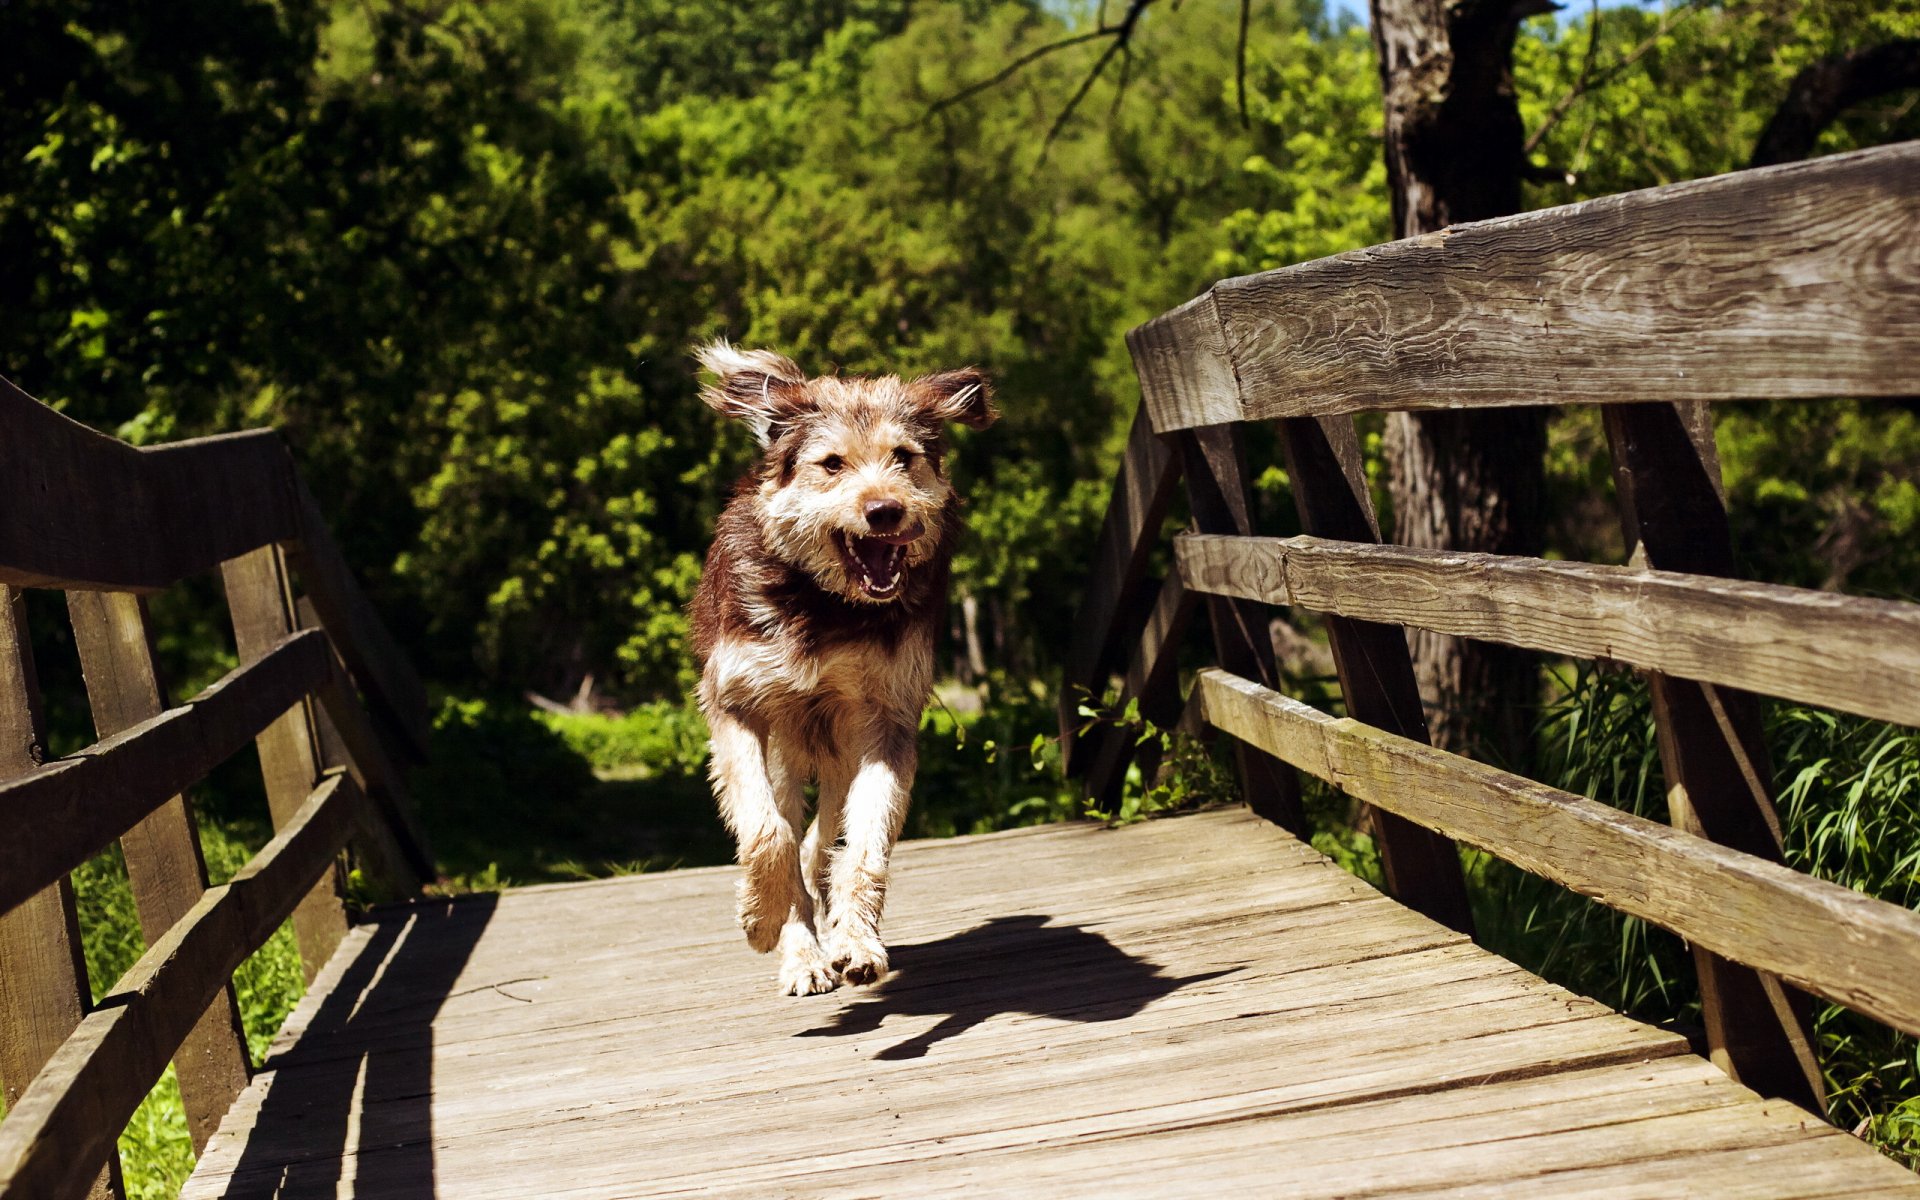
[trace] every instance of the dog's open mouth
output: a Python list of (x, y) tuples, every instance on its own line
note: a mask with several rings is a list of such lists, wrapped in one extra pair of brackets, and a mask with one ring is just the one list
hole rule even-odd
[(898, 593), (905, 575), (908, 546), (924, 533), (924, 526), (918, 524), (895, 534), (864, 536), (841, 532), (837, 536), (848, 573), (866, 597), (877, 600), (890, 599)]

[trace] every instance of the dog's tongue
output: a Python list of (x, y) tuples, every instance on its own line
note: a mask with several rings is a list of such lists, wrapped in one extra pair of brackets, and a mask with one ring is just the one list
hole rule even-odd
[(904, 555), (904, 547), (878, 538), (856, 538), (852, 540), (853, 553), (862, 568), (864, 584), (869, 592), (884, 594), (892, 589), (898, 582), (900, 561)]

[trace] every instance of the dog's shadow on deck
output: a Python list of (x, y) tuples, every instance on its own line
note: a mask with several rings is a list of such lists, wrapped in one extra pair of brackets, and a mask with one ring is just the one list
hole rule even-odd
[(828, 1037), (874, 1033), (888, 1017), (941, 1016), (931, 1029), (878, 1052), (876, 1059), (893, 1061), (925, 1057), (931, 1048), (1001, 1013), (1019, 1013), (1082, 1022), (1121, 1021), (1179, 989), (1231, 973), (1228, 969), (1183, 977), (1166, 976), (1159, 967), (1126, 953), (1102, 935), (1073, 925), (1052, 925), (1048, 916), (1028, 914), (995, 918), (956, 935), (935, 941), (890, 948), (893, 971), (879, 986), (843, 1008), (829, 1024), (801, 1031), (797, 1037)]

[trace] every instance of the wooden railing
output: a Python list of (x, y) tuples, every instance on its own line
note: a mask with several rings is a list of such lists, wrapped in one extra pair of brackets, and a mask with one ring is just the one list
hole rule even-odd
[[(170, 1060), (174, 1061), (194, 1147), (204, 1147), (251, 1072), (231, 984), (232, 972), (290, 916), (308, 979), (326, 962), (347, 928), (340, 857), (349, 846), (388, 894), (411, 895), (433, 876), (433, 858), (412, 816), (395, 761), (424, 755), (428, 723), (424, 689), (360, 592), (279, 437), (270, 429), (138, 450), (72, 422), (0, 379), (0, 1075), (8, 1106), (0, 1128), (0, 1200), (120, 1193), (115, 1139)], [(169, 707), (144, 595), (217, 569), (223, 580), (240, 666), (188, 701)], [(257, 746), (276, 835), (230, 882), (210, 888), (185, 790), (250, 741)], [(91, 1003), (69, 873), (118, 839), (148, 950), (98, 1004)], [(63, 588), (98, 742), (66, 758), (50, 759), (22, 588)]]
[[(1222, 283), (1128, 336), (1145, 400), (1112, 499), (1061, 704), (1070, 763), (1096, 797), (1111, 798), (1137, 751), (1131, 739), (1097, 727), (1076, 738), (1078, 698), (1113, 693), (1162, 725), (1182, 713), (1234, 735), (1250, 804), (1298, 831), (1302, 817), (1276, 762), (1321, 778), (1369, 806), (1389, 892), (1456, 929), (1471, 926), (1454, 838), (1682, 936), (1692, 945), (1713, 1059), (1754, 1088), (1821, 1110), (1822, 1084), (1808, 1029), (1808, 992), (1920, 1035), (1920, 915), (1785, 868), (1756, 693), (1920, 725), (1920, 606), (1736, 581), (1708, 402), (1758, 398), (1912, 397), (1920, 393), (1920, 144), (1910, 143), (1493, 220)], [(1606, 566), (1382, 546), (1350, 414), (1360, 411), (1455, 409), (1526, 404), (1601, 405), (1632, 566)], [(1638, 667), (1649, 677), (1673, 828), (1430, 747), (1403, 626)], [(1275, 690), (1264, 605), (1296, 606), (1324, 615), (1347, 715), (1337, 720)], [(1263, 539), (1250, 528), (1241, 423), (1274, 420), (1304, 536)], [(1209, 603), (1219, 658), (1181, 699), (1174, 656), (1197, 596)], [(1180, 475), (1186, 476), (1194, 529), (1176, 540), (1177, 574), (1155, 586), (1144, 574)]]

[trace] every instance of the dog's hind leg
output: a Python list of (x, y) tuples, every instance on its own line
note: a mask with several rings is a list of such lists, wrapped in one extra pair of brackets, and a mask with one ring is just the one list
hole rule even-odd
[(878, 930), (887, 890), (891, 850), (904, 824), (917, 757), (914, 729), (877, 721), (864, 741), (847, 791), (843, 819), (845, 844), (832, 865), (829, 890), (830, 931), (826, 945), (835, 970), (849, 983), (873, 983), (886, 974), (889, 960)]

